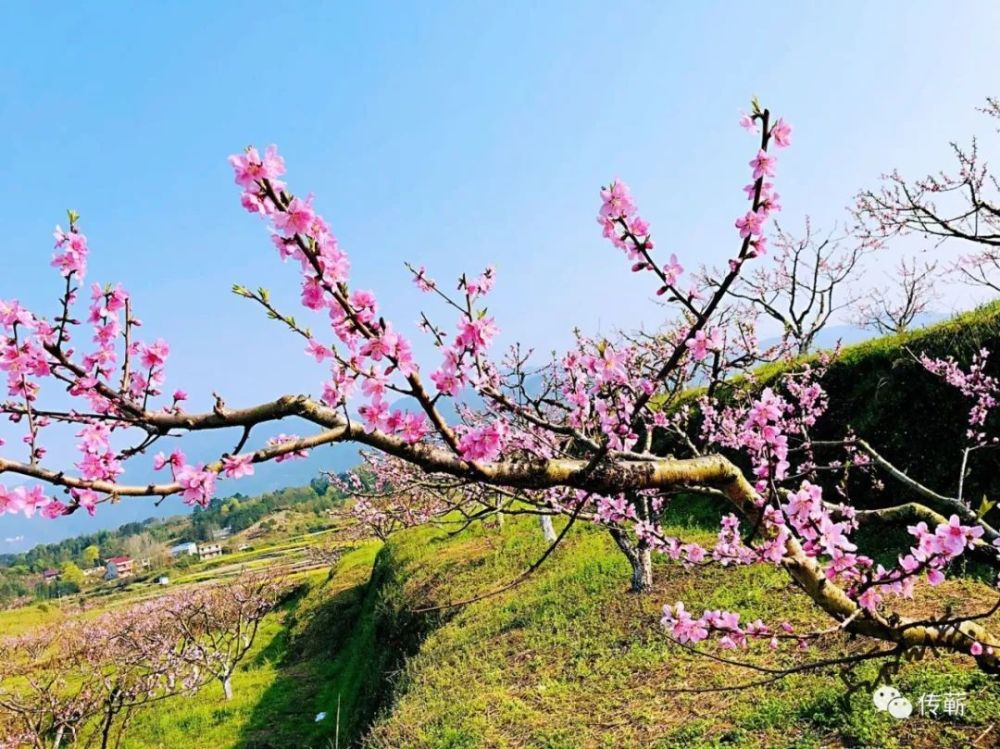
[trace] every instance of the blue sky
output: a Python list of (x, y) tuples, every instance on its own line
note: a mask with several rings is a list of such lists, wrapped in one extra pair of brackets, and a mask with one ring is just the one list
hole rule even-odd
[[(663, 251), (676, 252), (686, 265), (724, 260), (732, 251), (752, 144), (735, 123), (753, 93), (795, 126), (794, 147), (781, 154), (778, 179), (786, 224), (796, 226), (807, 212), (822, 226), (841, 218), (854, 192), (894, 166), (914, 175), (948, 165), (948, 141), (988, 130), (976, 110), (995, 82), (1000, 6), (994, 3), (837, 3), (821, 10), (798, 3), (490, 3), (377, 4), (221, 3), (101, 4), (42, 10), (31, 4), (5, 7), (0, 109), (0, 226), (3, 232), (0, 298), (16, 297), (41, 312), (51, 313), (59, 283), (49, 266), (51, 230), (70, 206), (80, 212), (93, 249), (89, 279), (122, 281), (132, 291), (148, 336), (161, 335), (173, 344), (167, 386), (188, 389), (192, 407), (207, 408), (216, 389), (234, 406), (293, 392), (318, 392), (323, 373), (301, 353), (301, 345), (228, 291), (232, 283), (265, 284), (290, 305), (298, 297), (295, 272), (279, 264), (260, 223), (242, 212), (225, 157), (249, 143), (279, 143), (296, 192), (312, 192), (352, 260), (356, 286), (377, 290), (386, 315), (411, 331), (422, 299), (401, 268), (405, 259), (425, 264), (439, 280), (495, 262), (500, 274), (492, 309), (504, 331), (502, 344), (520, 340), (543, 350), (564, 347), (575, 324), (590, 332), (658, 323), (648, 285), (633, 276), (593, 223), (598, 187), (616, 175), (628, 181)], [(153, 513), (144, 503), (124, 503), (89, 519), (49, 522), (0, 517), (0, 552)], [(302, 477), (276, 468), (233, 490), (252, 491)], [(348, 463), (350, 451), (329, 449), (309, 469)], [(69, 441), (51, 445), (53, 458), (73, 458)], [(160, 511), (183, 509), (174, 499)]]

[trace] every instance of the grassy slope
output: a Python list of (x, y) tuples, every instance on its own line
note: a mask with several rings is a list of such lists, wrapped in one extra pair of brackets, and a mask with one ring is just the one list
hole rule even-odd
[[(234, 678), (234, 698), (229, 703), (224, 700), (220, 687), (212, 685), (193, 696), (169, 699), (138, 715), (123, 745), (124, 749), (173, 749), (177, 747), (322, 747), (327, 735), (333, 736), (335, 727), (330, 720), (317, 725), (314, 718), (320, 711), (328, 711), (333, 719), (336, 709), (336, 692), (331, 693), (344, 669), (343, 659), (333, 657), (301, 657), (302, 653), (292, 652), (297, 643), (335, 636), (332, 626), (321, 633), (309, 631), (308, 622), (317, 621), (311, 608), (318, 599), (330, 606), (364, 589), (378, 545), (370, 544), (346, 555), (339, 564), (335, 575), (328, 577), (326, 571), (309, 573), (304, 579), (305, 592), (265, 619), (252, 652)], [(343, 652), (346, 657), (362, 649), (349, 632)]]
[[(138, 715), (123, 746), (127, 749), (197, 748), (230, 749), (324, 749), (335, 746), (340, 702), (339, 747), (364, 745), (369, 749), (507, 747), (589, 748), (824, 747), (967, 747), (1000, 717), (1000, 687), (969, 667), (969, 659), (942, 657), (904, 665), (895, 684), (915, 702), (922, 692), (965, 691), (968, 708), (964, 722), (913, 718), (902, 723), (874, 710), (865, 687), (852, 696), (837, 674), (804, 674), (754, 689), (693, 693), (683, 689), (732, 686), (761, 679), (762, 674), (713, 661), (668, 643), (657, 623), (661, 604), (683, 599), (691, 609), (727, 608), (772, 622), (787, 619), (804, 628), (827, 624), (780, 571), (761, 566), (730, 570), (708, 567), (690, 571), (666, 562), (656, 566), (656, 591), (641, 598), (627, 593), (628, 566), (603, 532), (578, 526), (538, 573), (513, 590), (464, 607), (422, 614), (413, 609), (448, 603), (496, 588), (532, 563), (545, 547), (534, 521), (523, 519), (496, 529), (471, 529), (453, 537), (428, 527), (401, 533), (380, 549), (373, 543), (345, 555), (331, 574), (307, 572), (303, 593), (266, 619), (253, 653), (234, 678), (235, 698), (228, 704), (215, 684), (194, 696), (169, 699)], [(829, 657), (856, 646), (834, 635), (805, 655), (756, 647), (748, 659), (762, 666), (790, 665), (804, 657)], [(937, 601), (963, 610), (989, 597), (984, 585), (968, 578), (949, 581), (936, 591)], [(717, 514), (705, 504), (693, 506), (694, 515), (671, 518), (671, 529), (686, 539), (710, 542)], [(0, 628), (56, 618), (60, 612), (29, 609), (0, 621)], [(979, 747), (993, 746), (997, 736), (989, 733)], [(871, 679), (875, 668), (866, 666), (859, 675)], [(912, 602), (913, 613), (924, 609), (925, 600)], [(884, 548), (893, 538), (882, 534), (877, 540)]]
[[(710, 567), (688, 571), (670, 563), (657, 566), (655, 592), (638, 598), (625, 592), (628, 568), (604, 533), (582, 529), (534, 576), (513, 591), (462, 608), (430, 632), (398, 681), (395, 704), (380, 716), (364, 743), (368, 748), (449, 747), (453, 749), (477, 747), (770, 747), (966, 747), (1000, 717), (1000, 688), (957, 657), (941, 657), (904, 665), (895, 682), (914, 702), (924, 692), (966, 691), (968, 709), (964, 722), (914, 718), (901, 722), (873, 709), (867, 687), (852, 695), (837, 674), (798, 675), (765, 687), (706, 693), (684, 693), (683, 688), (722, 687), (758, 680), (764, 675), (695, 655), (667, 641), (657, 624), (660, 605), (684, 599), (691, 610), (733, 608), (747, 619), (788, 620), (803, 627), (827, 625), (781, 571), (760, 566), (731, 570)], [(512, 578), (543, 550), (533, 524), (509, 524), (500, 534), (466, 533), (452, 539), (430, 530), (409, 531), (392, 540), (383, 554), (392, 554), (397, 586), (385, 599), (385, 610), (458, 600)], [(748, 659), (763, 666), (788, 665), (807, 657), (828, 657), (856, 646), (835, 635), (805, 653), (771, 653), (758, 647)], [(967, 579), (947, 582), (936, 594), (960, 609), (989, 596), (985, 586)], [(711, 540), (704, 528), (677, 527), (688, 539)], [(868, 666), (858, 673), (871, 679), (876, 668)], [(915, 601), (912, 610), (920, 611), (925, 602)], [(994, 746), (991, 734), (981, 746)]]

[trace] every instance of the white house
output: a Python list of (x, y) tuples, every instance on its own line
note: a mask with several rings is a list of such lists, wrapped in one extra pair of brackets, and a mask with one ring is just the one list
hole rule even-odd
[(220, 544), (214, 543), (210, 544), (203, 544), (197, 547), (197, 551), (199, 558), (203, 560), (210, 559), (222, 556), (222, 548)]
[(193, 555), (198, 553), (198, 548), (196, 543), (192, 542), (185, 542), (174, 546), (170, 550), (171, 557), (176, 557), (184, 555)]

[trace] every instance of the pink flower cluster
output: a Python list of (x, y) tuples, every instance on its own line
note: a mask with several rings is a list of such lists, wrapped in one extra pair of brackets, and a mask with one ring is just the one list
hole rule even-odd
[[(752, 182), (743, 188), (752, 205), (746, 214), (736, 219), (735, 224), (740, 237), (748, 241), (746, 253), (731, 261), (730, 266), (735, 273), (744, 259), (766, 255), (766, 240), (763, 234), (764, 227), (771, 214), (781, 210), (780, 196), (773, 191), (774, 185), (767, 179), (775, 176), (776, 157), (766, 151), (766, 142), (749, 164), (752, 169)], [(790, 143), (791, 127), (780, 118), (771, 128), (769, 138), (778, 147), (787, 147)], [(761, 115), (743, 115), (740, 125), (753, 132), (758, 132), (756, 121)]]
[[(307, 458), (309, 453), (307, 449), (301, 448), (280, 454), (274, 461), (278, 463)], [(267, 447), (282, 446), (300, 439), (299, 435), (287, 435), (282, 433), (271, 438), (266, 443)]]
[[(274, 242), (283, 258), (294, 258), (300, 262), (303, 277), (302, 302), (309, 309), (328, 312), (333, 333), (344, 347), (342, 351), (310, 337), (305, 351), (319, 362), (331, 360), (331, 376), (323, 385), (322, 401), (331, 408), (343, 405), (359, 385), (367, 400), (357, 409), (368, 430), (382, 430), (412, 444), (421, 440), (431, 431), (425, 413), (410, 413), (389, 407), (384, 394), (388, 388), (411, 394), (413, 385), (393, 385), (390, 378), (396, 373), (409, 380), (418, 372), (409, 341), (378, 316), (378, 304), (374, 294), (366, 290), (348, 291), (349, 263), (324, 219), (314, 211), (311, 198), (304, 201), (291, 195), (279, 179), (284, 173), (284, 163), (273, 146), (266, 149), (263, 158), (254, 148), (231, 158), (237, 184), (243, 188), (242, 202), (248, 209), (271, 219)], [(443, 365), (430, 376), (440, 394), (455, 395), (464, 384), (475, 381), (483, 365), (477, 360), (499, 332), (493, 319), (475, 311), (472, 304), (491, 290), (497, 273), (491, 265), (477, 278), (462, 277), (458, 287), (465, 292), (467, 302), (455, 337), (449, 346), (438, 340), (443, 349)], [(414, 271), (414, 281), (422, 290), (442, 293), (422, 268)]]
[(391, 409), (389, 405), (378, 396), (368, 403), (361, 406), (359, 412), (366, 424), (366, 428), (370, 431), (378, 430), (397, 435), (404, 441), (411, 444), (419, 441), (430, 432), (426, 416), (423, 412), (406, 412), (400, 409)]
[(967, 437), (980, 446), (988, 441), (983, 429), (986, 420), (992, 410), (997, 406), (1000, 393), (1000, 382), (994, 377), (985, 373), (989, 351), (985, 348), (974, 354), (968, 371), (963, 371), (952, 356), (942, 359), (935, 359), (922, 354), (920, 358), (921, 363), (928, 371), (941, 377), (949, 384), (956, 388), (965, 396), (973, 400), (973, 406), (969, 411)]
[(110, 446), (111, 427), (107, 423), (101, 422), (95, 422), (84, 426), (76, 435), (82, 439), (77, 446), (83, 457), (76, 464), (82, 478), (89, 480), (98, 480), (114, 482), (124, 470), (117, 456)]
[(202, 464), (193, 465), (187, 463), (183, 451), (176, 450), (167, 456), (161, 452), (154, 457), (154, 469), (158, 471), (169, 465), (175, 482), (182, 486), (182, 496), (185, 503), (189, 505), (197, 504), (203, 507), (207, 507), (215, 493), (217, 474)]
[(459, 289), (464, 291), (466, 296), (465, 305), (455, 305), (465, 310), (458, 321), (456, 336), (448, 346), (439, 335), (438, 345), (442, 350), (442, 364), (429, 375), (438, 392), (453, 397), (467, 384), (477, 385), (481, 384), (484, 365), (482, 358), (499, 332), (494, 319), (483, 314), (474, 312), (474, 303), (492, 290), (496, 276), (496, 269), (489, 265), (480, 276), (470, 280), (463, 275), (459, 282)]
[(277, 179), (285, 173), (285, 165), (274, 146), (268, 146), (262, 158), (256, 149), (250, 148), (243, 154), (230, 157), (236, 183), (243, 188), (241, 201), (247, 209), (270, 219), (273, 241), (282, 259), (293, 258), (299, 262), (302, 275), (302, 302), (308, 309), (328, 312), (332, 331), (346, 348), (345, 355), (310, 339), (308, 353), (320, 361), (332, 359), (331, 379), (324, 384), (323, 400), (331, 407), (339, 406), (350, 396), (358, 379), (377, 373), (386, 376), (397, 370), (404, 376), (416, 371), (408, 341), (389, 327), (379, 322), (377, 300), (372, 292), (360, 289), (349, 294), (347, 286), (350, 264), (327, 223), (313, 208), (311, 197), (303, 200), (287, 193), (285, 184)]
[(66, 505), (45, 495), (43, 489), (39, 486), (26, 487), (19, 486), (9, 490), (4, 486), (0, 484), (0, 514), (23, 514), (30, 519), (37, 511), (44, 517), (51, 519), (63, 515), (66, 511)]
[(656, 293), (661, 296), (670, 292), (672, 299), (685, 299), (689, 301), (697, 296), (697, 292), (693, 290), (685, 295), (676, 288), (683, 271), (675, 254), (671, 254), (668, 262), (662, 267), (657, 266), (650, 254), (655, 245), (651, 237), (648, 221), (639, 216), (628, 185), (617, 179), (608, 186), (601, 189), (602, 204), (596, 220), (602, 226), (603, 236), (608, 239), (633, 262), (632, 272), (645, 271), (655, 273), (661, 284)]
[(74, 275), (81, 281), (86, 273), (88, 253), (87, 237), (76, 230), (75, 226), (71, 226), (69, 232), (64, 232), (58, 225), (54, 232), (56, 252), (52, 260), (52, 266), (57, 268), (63, 277)]
[[(118, 339), (122, 334), (122, 322), (119, 313), (124, 309), (128, 299), (128, 294), (120, 285), (106, 289), (94, 283), (91, 288), (91, 303), (89, 308), (88, 321), (94, 328), (93, 342), (97, 344), (97, 349), (83, 358), (84, 368), (92, 373), (94, 384), (98, 378), (107, 380), (111, 377), (118, 360), (116, 344)], [(110, 405), (104, 397), (92, 399), (92, 406), (102, 414)], [(133, 395), (141, 394), (141, 391), (133, 391)]]
[(463, 428), (459, 443), (459, 450), (462, 457), (469, 461), (490, 462), (496, 460), (504, 450), (510, 437), (510, 428), (504, 421), (498, 420), (483, 426)]
[[(699, 618), (694, 618), (681, 601), (673, 605), (664, 605), (662, 612), (661, 623), (670, 633), (673, 638), (683, 644), (695, 644), (708, 638), (711, 632), (720, 635), (719, 646), (724, 649), (746, 648), (749, 638), (770, 639), (773, 647), (777, 647), (777, 639), (773, 632), (759, 619), (744, 626), (740, 626), (740, 617), (738, 613), (716, 610), (706, 610)], [(792, 631), (791, 626), (786, 623), (781, 626), (787, 634)]]
[(244, 453), (246, 454), (230, 455), (224, 456), (222, 460), (222, 466), (224, 475), (228, 478), (237, 479), (254, 474), (253, 457), (253, 453)]

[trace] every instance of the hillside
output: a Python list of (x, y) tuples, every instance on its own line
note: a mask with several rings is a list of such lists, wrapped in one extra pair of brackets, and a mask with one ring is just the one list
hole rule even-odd
[[(718, 662), (668, 642), (658, 624), (660, 606), (682, 598), (692, 608), (732, 608), (747, 618), (785, 619), (802, 626), (824, 622), (782, 572), (760, 566), (730, 570), (713, 567), (689, 570), (668, 562), (657, 565), (653, 593), (639, 597), (627, 593), (628, 567), (604, 532), (577, 527), (547, 563), (517, 588), (463, 607), (423, 613), (416, 611), (490, 591), (516, 576), (545, 549), (534, 522), (519, 519), (500, 528), (468, 530), (456, 535), (426, 527), (399, 533), (377, 552), (371, 544), (344, 556), (327, 579), (311, 576), (306, 590), (272, 620), (255, 656), (236, 681), (237, 698), (228, 705), (213, 691), (192, 700), (169, 700), (139, 718), (126, 746), (132, 749), (170, 748), (195, 735), (205, 746), (253, 749), (332, 746), (339, 745), (372, 749), (508, 747), (595, 748), (826, 747), (970, 747), (1000, 716), (1000, 687), (960, 658), (943, 657), (905, 664), (893, 682), (915, 702), (922, 693), (964, 692), (967, 712), (960, 720), (912, 717), (903, 723), (873, 709), (870, 688), (861, 685), (852, 693), (837, 672), (800, 674), (753, 688), (732, 689), (768, 675)], [(834, 655), (856, 647), (833, 634), (801, 653), (761, 649), (734, 656), (766, 669)], [(971, 577), (959, 577), (938, 588), (937, 595), (961, 610), (987, 600), (990, 589)], [(671, 517), (671, 529), (697, 541), (710, 539), (715, 510), (704, 504), (693, 514)], [(869, 664), (856, 670), (857, 680), (873, 678), (877, 668)], [(980, 747), (994, 746), (990, 735)], [(726, 657), (712, 646), (706, 651)]]

